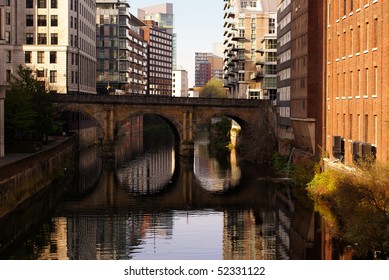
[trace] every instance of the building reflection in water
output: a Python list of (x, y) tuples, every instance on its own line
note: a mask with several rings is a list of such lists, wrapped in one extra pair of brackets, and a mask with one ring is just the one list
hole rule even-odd
[(201, 183), (202, 187), (211, 192), (224, 192), (239, 185), (241, 175), (241, 171), (237, 161), (235, 149), (231, 150), (228, 159), (222, 159), (227, 161), (227, 168), (221, 165), (220, 159), (217, 158), (209, 153), (208, 149), (209, 139), (201, 137), (195, 141), (194, 169), (194, 173), (196, 177)]
[(175, 167), (175, 155), (174, 148), (168, 147), (157, 151), (151, 151), (124, 164), (116, 169), (116, 174), (120, 187), (131, 194), (146, 195), (154, 194), (159, 192), (171, 181)]
[[(287, 184), (275, 181), (258, 179), (260, 171), (257, 167), (238, 166), (233, 153), (228, 163), (221, 164), (207, 155), (207, 149), (197, 145), (194, 164), (180, 165), (178, 174), (173, 177), (175, 167), (175, 154), (172, 145), (149, 150), (143, 154), (139, 138), (130, 135), (125, 137), (116, 150), (119, 155), (116, 170), (103, 170), (100, 181), (93, 189), (81, 187), (79, 196), (66, 201), (55, 214), (50, 223), (43, 226), (44, 240), (31, 241), (37, 259), (216, 259), (220, 258), (236, 260), (257, 259), (271, 260), (276, 259), (315, 259), (320, 239), (318, 235), (318, 220), (311, 207), (295, 201)], [(100, 167), (86, 159), (79, 163), (87, 176), (82, 180), (93, 181), (91, 174), (94, 168)], [(99, 153), (90, 151), (85, 154), (93, 157)], [(226, 178), (222, 176), (223, 172), (229, 181), (225, 183)]]

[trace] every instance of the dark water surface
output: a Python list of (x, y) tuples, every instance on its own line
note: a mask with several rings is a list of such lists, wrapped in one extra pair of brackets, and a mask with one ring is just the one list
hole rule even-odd
[[(160, 259), (210, 259), (214, 260), (223, 259), (305, 259), (320, 258), (320, 238), (317, 227), (317, 218), (306, 199), (295, 200), (296, 196), (284, 181), (272, 179), (273, 175), (266, 169), (257, 166), (239, 163), (234, 152), (217, 157), (209, 154), (207, 147), (207, 136), (196, 141), (194, 163), (175, 156), (173, 140), (158, 137), (133, 135), (124, 137), (116, 147), (116, 164), (107, 166), (102, 162), (99, 150), (95, 147), (82, 152), (80, 156), (80, 177), (71, 187), (54, 187), (47, 197), (37, 197), (27, 211), (21, 211), (8, 218), (7, 227), (16, 228), (25, 225), (29, 233), (18, 236), (18, 241), (3, 253), (3, 258), (14, 259), (137, 259), (145, 260)], [(53, 202), (61, 190), (63, 194), (53, 212), (38, 204), (49, 197)], [(7, 230), (8, 234), (3, 234), (3, 243), (11, 239), (13, 230)], [(26, 222), (36, 220), (37, 226), (27, 227)]]

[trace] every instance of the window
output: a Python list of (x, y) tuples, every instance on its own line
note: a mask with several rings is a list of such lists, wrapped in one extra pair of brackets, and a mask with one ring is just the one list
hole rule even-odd
[(31, 63), (32, 56), (32, 52), (30, 51), (26, 51), (25, 54), (25, 63)]
[(47, 22), (46, 15), (38, 15), (38, 26), (47, 26)]
[(374, 86), (373, 84), (374, 88), (373, 93), (376, 97), (378, 94), (378, 88), (379, 86), (378, 81), (379, 83), (378, 79), (379, 81), (378, 74), (378, 68), (376, 65), (374, 68)]
[(37, 0), (38, 4), (37, 2), (38, 6), (38, 8), (46, 8), (47, 7), (46, 4), (46, 0)]
[(58, 0), (51, 0), (51, 8), (58, 8)]
[(365, 94), (368, 95), (369, 93), (369, 70), (367, 67), (365, 70), (365, 84), (366, 82), (365, 86), (366, 86), (365, 90)]
[(37, 63), (44, 63), (44, 51), (38, 51), (37, 54)]
[(12, 54), (11, 50), (7, 50), (6, 53), (6, 63), (11, 63), (12, 58)]
[(6, 43), (10, 43), (11, 41), (11, 33), (8, 31), (6, 31), (5, 34), (5, 41)]
[(6, 6), (10, 6), (10, 0), (6, 0)]
[(344, 0), (343, 6), (344, 16), (346, 16), (347, 10), (347, 0)]
[(46, 45), (47, 43), (47, 37), (46, 33), (38, 33), (38, 44), (42, 45)]
[(378, 46), (379, 31), (378, 26), (378, 20), (379, 19), (375, 18), (374, 23), (373, 29), (374, 27), (373, 36), (374, 36), (373, 39), (373, 48), (377, 48)]
[(369, 129), (369, 119), (367, 114), (365, 115), (364, 126), (364, 142), (368, 142), (369, 138), (368, 137), (369, 131), (368, 127)]
[(353, 116), (351, 113), (349, 116), (349, 139), (352, 139), (353, 135)]
[(31, 14), (27, 15), (26, 16), (26, 26), (34, 26), (33, 15), (29, 15)]
[(57, 83), (57, 71), (55, 70), (50, 70), (50, 83)]
[(10, 25), (11, 21), (11, 17), (10, 13), (7, 12), (5, 15), (5, 23), (6, 25)]
[(370, 36), (369, 28), (369, 24), (367, 21), (366, 26), (366, 31), (365, 46), (365, 50), (368, 50), (369, 46), (369, 34)]
[(33, 0), (26, 0), (26, 8), (33, 8)]
[(37, 79), (38, 78), (44, 78), (45, 74), (44, 76), (44, 70), (36, 70)]
[(51, 33), (51, 45), (58, 45), (58, 34), (56, 33)]
[(10, 82), (11, 80), (11, 70), (6, 70), (6, 82)]
[(276, 31), (275, 24), (275, 18), (269, 18), (269, 33), (271, 34), (275, 34), (275, 29)]
[(51, 15), (51, 21), (50, 25), (53, 26), (58, 26), (58, 16), (56, 15)]
[(51, 51), (50, 54), (50, 63), (57, 63), (57, 52), (55, 51)]
[(26, 33), (26, 43), (27, 45), (31, 45), (34, 44), (34, 40), (33, 33)]
[(353, 0), (350, 0), (350, 10), (349, 8), (351, 14), (352, 11), (353, 13)]

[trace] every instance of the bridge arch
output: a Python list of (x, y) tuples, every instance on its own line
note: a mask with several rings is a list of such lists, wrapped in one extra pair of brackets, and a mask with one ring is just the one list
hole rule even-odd
[(175, 144), (177, 147), (181, 141), (181, 137), (180, 128), (181, 124), (175, 119), (163, 113), (157, 111), (155, 112), (133, 111), (132, 112), (128, 112), (121, 115), (117, 121), (117, 126), (119, 130), (127, 121), (131, 121), (132, 118), (137, 116), (141, 116), (150, 115), (156, 116), (163, 120), (170, 128), (171, 129), (174, 136)]

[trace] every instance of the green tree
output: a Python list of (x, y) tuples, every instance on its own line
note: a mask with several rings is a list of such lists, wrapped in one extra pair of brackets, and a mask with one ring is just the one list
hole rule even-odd
[(5, 127), (9, 137), (15, 140), (36, 140), (48, 142), (48, 135), (54, 133), (59, 127), (59, 123), (57, 120), (57, 115), (52, 103), (51, 96), (43, 83), (35, 79), (32, 75), (31, 69), (20, 65), (16, 76), (13, 76), (9, 84), (5, 100)]
[(209, 98), (226, 98), (227, 96), (226, 91), (221, 80), (214, 78), (212, 78), (212, 79), (208, 81), (206, 85), (200, 92), (200, 97)]

